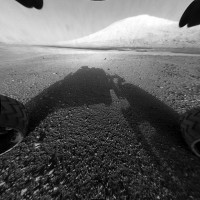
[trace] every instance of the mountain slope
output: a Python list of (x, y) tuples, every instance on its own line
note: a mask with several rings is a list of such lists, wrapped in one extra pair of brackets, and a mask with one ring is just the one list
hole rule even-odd
[(102, 30), (90, 35), (76, 40), (60, 42), (59, 45), (65, 46), (80, 47), (140, 47), (138, 46), (147, 47), (186, 47), (184, 46), (193, 47), (200, 47), (200, 28), (196, 27), (189, 29), (185, 28), (181, 29), (178, 27), (178, 23), (173, 21), (158, 18), (146, 15), (142, 15), (134, 17), (130, 17), (112, 24), (106, 28)]

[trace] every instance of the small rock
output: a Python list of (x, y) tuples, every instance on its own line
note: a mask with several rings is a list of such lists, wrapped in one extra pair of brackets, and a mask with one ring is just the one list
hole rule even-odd
[(40, 143), (35, 143), (34, 145), (35, 149), (38, 149), (40, 147)]
[(54, 172), (54, 169), (52, 170), (47, 174), (50, 175)]
[(36, 177), (35, 181), (38, 182), (39, 181), (41, 177), (39, 176), (40, 177)]
[(0, 185), (0, 187), (6, 184), (4, 183), (6, 182), (1, 182)]
[(21, 196), (22, 196), (26, 193), (27, 189), (27, 188), (23, 189), (21, 191)]

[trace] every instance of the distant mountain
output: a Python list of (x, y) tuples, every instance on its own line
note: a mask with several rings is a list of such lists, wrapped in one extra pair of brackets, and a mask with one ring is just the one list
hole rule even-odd
[(74, 47), (90, 47), (94, 48), (99, 47), (200, 47), (200, 26), (194, 27), (189, 29), (187, 28), (178, 28), (178, 22), (172, 21), (151, 16), (147, 15), (139, 15), (141, 16), (132, 17), (116, 22), (112, 24), (106, 28), (88, 36), (78, 39), (70, 41), (59, 42), (59, 45), (63, 46)]

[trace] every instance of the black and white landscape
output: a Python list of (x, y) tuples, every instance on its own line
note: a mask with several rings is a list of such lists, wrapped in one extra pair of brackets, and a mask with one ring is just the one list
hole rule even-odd
[(200, 47), (200, 27), (186, 28), (180, 29), (178, 26), (178, 22), (168, 20), (152, 16), (146, 15), (141, 15), (134, 17), (130, 17), (112, 24), (106, 28), (102, 30), (85, 37), (71, 41), (65, 42), (59, 42), (60, 45), (74, 47), (104, 48), (115, 47), (125, 47), (129, 48), (140, 47), (145, 47), (156, 48), (154, 47), (186, 48), (191, 47), (196, 48)]
[(177, 22), (147, 15), (139, 15), (119, 21), (100, 31), (78, 39), (56, 42), (51, 44), (29, 45), (19, 41), (9, 32), (10, 38), (6, 37), (8, 29), (0, 29), (0, 94), (15, 98), (26, 106), (30, 114), (29, 131), (23, 142), (9, 152), (0, 157), (0, 199), (126, 199), (200, 199), (199, 191), (200, 161), (188, 148), (181, 135), (178, 122), (180, 116), (186, 111), (200, 106), (200, 27), (186, 28), (180, 29)]

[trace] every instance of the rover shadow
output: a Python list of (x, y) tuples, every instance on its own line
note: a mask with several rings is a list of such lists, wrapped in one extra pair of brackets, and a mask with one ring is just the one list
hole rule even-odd
[(185, 146), (184, 140), (182, 138), (179, 126), (179, 114), (170, 107), (151, 94), (137, 86), (129, 83), (126, 83), (124, 79), (123, 79), (117, 75), (109, 77), (114, 81), (111, 81), (112, 87), (119, 98), (123, 98), (127, 100), (130, 106), (126, 109), (122, 109), (122, 113), (132, 129), (137, 133), (138, 140), (148, 141), (146, 140), (151, 138), (150, 136), (142, 134), (142, 128), (144, 123), (151, 125), (148, 127), (153, 127), (156, 133), (160, 134), (154, 134), (151, 143), (153, 144), (158, 143), (157, 139), (166, 139), (166, 132), (167, 134), (167, 138), (168, 142), (170, 142), (174, 145)]
[[(134, 117), (137, 123), (139, 124), (142, 122), (148, 121), (154, 128), (160, 132), (167, 131), (173, 129), (178, 134), (174, 134), (175, 137), (179, 137), (179, 124), (178, 126), (179, 118), (179, 114), (176, 112), (170, 107), (157, 98), (141, 88), (135, 85), (128, 83), (125, 82), (125, 80), (117, 75), (116, 75), (109, 77), (114, 81), (111, 81), (112, 87), (119, 98), (124, 98), (129, 102), (130, 106), (129, 108), (122, 110), (123, 113), (125, 118), (131, 123), (131, 118)], [(132, 112), (132, 115), (134, 112), (134, 116), (130, 117)]]
[(72, 73), (67, 76), (62, 80), (59, 81), (52, 85), (41, 93), (35, 97), (25, 105), (29, 112), (29, 132), (35, 129), (43, 119), (44, 119), (51, 113), (61, 108), (65, 108), (85, 105), (89, 105), (103, 103), (106, 105), (110, 105), (112, 101), (110, 94), (110, 84), (106, 74), (102, 69), (96, 68), (89, 68), (86, 66), (81, 68), (74, 73)]
[[(123, 98), (127, 100), (130, 106), (122, 110), (122, 114), (132, 129), (138, 142), (142, 143), (142, 146), (150, 156), (151, 160), (156, 164), (161, 173), (163, 173), (164, 180), (166, 181), (165, 185), (173, 186), (172, 191), (181, 191), (183, 187), (188, 191), (192, 188), (186, 189), (187, 184), (199, 183), (198, 177), (191, 176), (191, 178), (186, 177), (187, 181), (182, 186), (183, 174), (183, 166), (187, 166), (188, 174), (191, 175), (197, 168), (199, 163), (197, 159), (192, 160), (188, 167), (188, 158), (192, 157), (195, 158), (188, 149), (181, 135), (178, 122), (179, 120), (179, 114), (167, 105), (154, 96), (139, 87), (129, 83), (126, 83), (124, 79), (117, 75), (107, 75), (103, 69), (83, 67), (74, 73), (67, 76), (62, 80), (55, 83), (31, 100), (26, 106), (30, 113), (30, 120), (29, 131), (34, 130), (47, 115), (61, 108), (65, 108), (86, 105), (90, 105), (102, 103), (109, 106), (112, 102), (112, 99), (110, 93), (110, 89), (113, 89), (118, 98)], [(43, 169), (36, 172), (43, 175)], [(175, 181), (172, 177), (173, 175), (178, 178)], [(54, 159), (49, 163), (53, 163), (55, 159)], [(176, 150), (177, 146), (180, 150)], [(193, 192), (196, 186), (194, 185)], [(49, 165), (55, 167), (53, 164)], [(173, 148), (176, 152), (173, 152)], [(170, 171), (171, 175), (168, 174)]]
[[(175, 193), (182, 190), (183, 187), (186, 192), (197, 191), (199, 183), (199, 176), (200, 171), (198, 170), (199, 164), (199, 160), (189, 149), (181, 134), (179, 123), (180, 116), (177, 112), (154, 96), (139, 87), (126, 82), (119, 76), (115, 75), (110, 78), (116, 81), (111, 82), (116, 94), (120, 98), (124, 98), (129, 102), (129, 107), (122, 110), (123, 115), (135, 134), (137, 141), (141, 143), (143, 147), (150, 156), (151, 160), (155, 163), (160, 170), (165, 180), (166, 185), (169, 185), (171, 190)], [(198, 175), (194, 177), (194, 170)], [(176, 181), (171, 178), (176, 176)], [(187, 173), (187, 177), (182, 176)], [(189, 189), (188, 185), (193, 185)]]
[[(183, 148), (189, 156), (193, 156), (190, 151), (182, 136), (180, 129), (180, 119), (184, 117), (186, 114), (180, 115), (177, 112), (157, 98), (146, 91), (135, 85), (125, 82), (125, 80), (117, 75), (113, 75), (115, 76), (110, 76), (111, 82), (110, 80), (111, 86), (114, 90), (118, 98), (125, 98), (128, 102), (130, 106), (127, 108), (122, 110), (124, 117), (132, 128), (137, 134), (138, 139), (144, 141), (150, 139), (150, 142), (154, 147), (159, 144), (161, 145), (164, 144), (168, 146), (167, 143), (170, 143), (170, 148), (177, 147)], [(145, 135), (141, 133), (142, 131), (142, 124), (149, 124), (154, 129), (157, 134), (151, 135), (148, 139), (148, 134)], [(188, 113), (194, 113), (193, 110), (199, 110), (199, 108), (194, 108), (186, 112)]]

